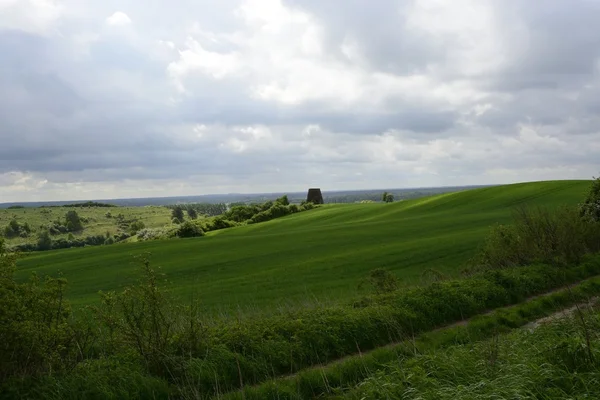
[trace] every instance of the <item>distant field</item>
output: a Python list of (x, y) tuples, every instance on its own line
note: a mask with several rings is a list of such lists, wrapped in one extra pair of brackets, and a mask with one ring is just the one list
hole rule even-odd
[[(357, 204), (331, 205), (264, 223), (217, 231), (202, 238), (158, 241), (33, 253), (19, 262), (19, 277), (24, 278), (32, 271), (55, 275), (59, 269), (70, 282), (69, 296), (77, 306), (97, 302), (99, 290), (117, 289), (136, 280), (132, 256), (151, 251), (154, 264), (162, 267), (176, 294), (184, 297), (194, 293), (211, 309), (260, 308), (315, 299), (336, 301), (356, 295), (358, 282), (372, 269), (382, 267), (391, 270), (406, 284), (418, 283), (424, 269), (433, 268), (449, 275), (457, 274), (461, 267), (474, 253), (492, 224), (509, 221), (513, 207), (523, 203), (553, 207), (580, 202), (589, 185), (590, 181), (554, 181), (492, 187), (387, 204)], [(167, 214), (151, 214), (144, 218), (152, 217), (159, 225), (162, 218), (169, 219)], [(150, 208), (144, 212), (152, 213), (158, 209)], [(9, 210), (15, 213), (31, 210)]]
[[(171, 210), (158, 206), (149, 206), (147, 207), (111, 207), (107, 208), (101, 207), (79, 207), (75, 208), (59, 207), (7, 209), (0, 209), (0, 228), (4, 228), (11, 220), (15, 219), (21, 224), (28, 223), (33, 230), (29, 238), (18, 237), (10, 239), (6, 242), (10, 245), (36, 241), (37, 233), (45, 226), (58, 219), (63, 219), (67, 211), (75, 210), (80, 217), (88, 218), (89, 222), (84, 224), (85, 229), (81, 232), (74, 233), (75, 238), (96, 235), (103, 235), (109, 232), (112, 236), (118, 232), (118, 226), (116, 216), (122, 213), (126, 219), (138, 219), (144, 222), (147, 228), (156, 228), (171, 224)], [(68, 234), (53, 235), (53, 239), (66, 238)], [(111, 213), (111, 218), (106, 217), (106, 213)]]

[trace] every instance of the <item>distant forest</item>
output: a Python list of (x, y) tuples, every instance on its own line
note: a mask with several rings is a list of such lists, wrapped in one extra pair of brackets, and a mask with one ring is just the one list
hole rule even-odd
[[(94, 200), (77, 202), (71, 201), (25, 202), (0, 203), (0, 208), (43, 207), (61, 206), (82, 207), (138, 206), (159, 206), (181, 204), (204, 203), (212, 204), (253, 203), (260, 203), (278, 198), (286, 193), (263, 193), (259, 194), (225, 194), (146, 198), (112, 199)], [(325, 203), (351, 203), (363, 201), (381, 201), (381, 194), (385, 191), (393, 195), (396, 201), (412, 199), (426, 196), (489, 186), (488, 184), (478, 186), (465, 186), (420, 188), (366, 190), (344, 191), (328, 191), (321, 187)], [(306, 192), (287, 193), (291, 203), (299, 204), (306, 199)]]

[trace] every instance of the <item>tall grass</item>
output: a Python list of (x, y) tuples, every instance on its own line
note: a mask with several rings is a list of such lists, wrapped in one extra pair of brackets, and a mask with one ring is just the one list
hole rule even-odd
[[(354, 390), (338, 398), (359, 399), (498, 399), (502, 398), (519, 399), (539, 398), (546, 399), (600, 398), (600, 364), (591, 362), (587, 355), (587, 345), (576, 321), (569, 318), (540, 326), (534, 330), (522, 330), (506, 335), (502, 335), (482, 343), (456, 346), (442, 351), (430, 351), (396, 363), (366, 379)], [(587, 314), (586, 318), (597, 333), (600, 329), (600, 319), (597, 312)], [(591, 342), (591, 352), (600, 356), (600, 338), (596, 335)]]

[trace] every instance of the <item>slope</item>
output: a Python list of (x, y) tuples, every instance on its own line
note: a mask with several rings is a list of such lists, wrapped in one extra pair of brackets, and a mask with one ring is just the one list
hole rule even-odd
[(69, 297), (78, 305), (96, 302), (98, 290), (118, 289), (135, 279), (136, 266), (132, 261), (133, 255), (151, 251), (153, 261), (166, 273), (175, 293), (184, 297), (194, 293), (201, 298), (205, 306), (215, 311), (228, 310), (240, 306), (246, 309), (261, 309), (286, 303), (337, 300), (355, 296), (358, 282), (372, 269), (382, 267), (394, 271), (406, 285), (418, 283), (424, 269), (433, 268), (450, 275), (457, 274), (462, 264), (473, 255), (491, 224), (509, 221), (513, 207), (520, 204), (552, 206), (578, 203), (589, 185), (589, 181), (555, 181), (518, 184), (479, 189), (390, 204), (365, 204), (333, 205), (264, 223), (218, 231), (198, 239), (159, 241), (36, 253), (21, 260), (19, 274), (23, 278), (33, 271), (45, 274), (55, 274), (59, 269), (70, 282)]

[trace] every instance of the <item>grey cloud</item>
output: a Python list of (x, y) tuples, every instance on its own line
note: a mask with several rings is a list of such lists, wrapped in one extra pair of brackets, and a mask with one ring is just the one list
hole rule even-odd
[[(581, 0), (569, 2), (550, 0), (543, 5), (514, 0), (492, 2), (505, 60), (504, 67), (469, 75), (452, 65), (452, 41), (436, 41), (418, 35), (406, 25), (406, 15), (413, 2), (385, 0), (371, 4), (356, 0), (348, 1), (284, 0), (283, 4), (294, 6), (314, 16), (324, 30), (326, 56), (368, 73), (381, 72), (402, 77), (418, 73), (443, 83), (462, 82), (480, 95), (466, 101), (446, 102), (428, 93), (391, 93), (379, 107), (342, 107), (331, 101), (311, 101), (292, 106), (257, 99), (252, 93), (252, 77), (242, 73), (217, 79), (192, 73), (184, 79), (186, 93), (178, 93), (167, 70), (168, 63), (177, 59), (178, 51), (157, 55), (158, 40), (174, 41), (178, 47), (194, 32), (191, 26), (225, 35), (237, 31), (240, 20), (231, 11), (240, 2), (185, 1), (173, 9), (153, 1), (150, 6), (137, 0), (94, 2), (85, 7), (77, 0), (64, 0), (81, 18), (64, 17), (59, 26), (60, 35), (38, 36), (17, 31), (0, 30), (0, 152), (0, 175), (13, 171), (31, 172), (57, 183), (148, 180), (223, 179), (230, 184), (277, 185), (270, 180), (293, 177), (302, 183), (330, 172), (340, 177), (363, 173), (366, 182), (387, 178), (390, 186), (399, 186), (395, 164), (378, 164), (377, 154), (366, 154), (364, 145), (376, 143), (384, 131), (402, 131), (398, 138), (403, 144), (426, 144), (437, 138), (452, 138), (465, 144), (461, 149), (442, 156), (425, 154), (427, 149), (398, 151), (397, 161), (417, 165), (420, 161), (443, 174), (454, 174), (446, 184), (487, 183), (471, 181), (488, 168), (530, 169), (558, 165), (572, 166), (580, 173), (598, 163), (592, 144), (600, 141), (600, 86), (597, 65), (600, 54), (600, 2)], [(518, 124), (530, 124), (544, 134), (562, 140), (566, 146), (539, 148), (527, 143), (513, 148), (499, 146), (502, 139), (519, 137)], [(104, 26), (104, 19), (119, 9), (132, 17), (132, 37), (126, 38)], [(252, 142), (233, 128), (250, 125), (264, 125), (272, 129), (274, 139)], [(346, 38), (356, 41), (364, 53), (366, 65), (355, 65), (340, 50)], [(99, 34), (81, 53), (71, 38), (80, 33)], [(206, 41), (205, 49), (228, 52), (232, 43)], [(301, 135), (305, 126), (316, 124), (323, 130), (308, 140)], [(194, 136), (193, 125), (205, 124), (211, 132), (201, 139)], [(248, 148), (237, 152), (228, 147), (228, 140), (248, 141)], [(488, 103), (493, 107), (477, 117), (472, 111), (472, 106)], [(403, 171), (402, 179), (419, 181), (419, 175)], [(370, 104), (366, 97), (359, 104)]]

